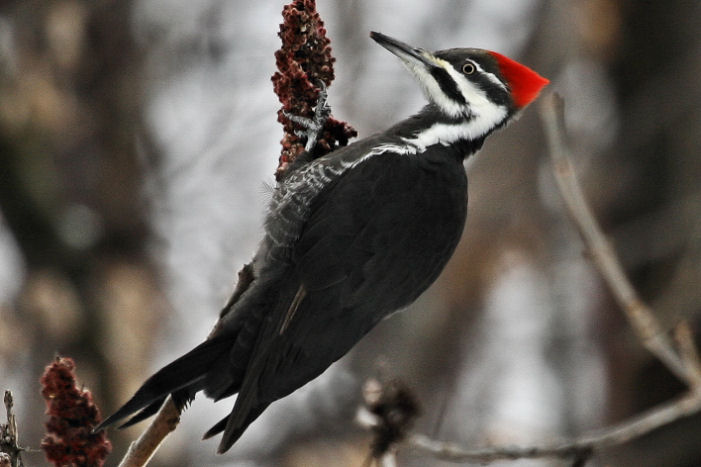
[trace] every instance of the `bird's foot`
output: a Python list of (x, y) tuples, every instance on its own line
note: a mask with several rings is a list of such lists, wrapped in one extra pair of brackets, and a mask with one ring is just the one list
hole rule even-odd
[(295, 135), (302, 138), (306, 138), (305, 151), (310, 152), (313, 150), (317, 142), (319, 135), (331, 113), (331, 108), (327, 105), (328, 91), (326, 85), (322, 80), (318, 80), (317, 84), (320, 90), (314, 111), (314, 116), (310, 118), (290, 114), (283, 110), (283, 115), (291, 121), (301, 127), (302, 129), (294, 131)]

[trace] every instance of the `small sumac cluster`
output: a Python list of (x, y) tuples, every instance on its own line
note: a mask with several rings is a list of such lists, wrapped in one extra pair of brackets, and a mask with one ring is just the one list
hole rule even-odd
[(50, 462), (58, 467), (77, 466), (99, 467), (103, 465), (105, 459), (111, 450), (111, 444), (103, 431), (94, 434), (92, 430), (100, 421), (100, 414), (90, 391), (78, 387), (75, 375), (75, 363), (71, 358), (57, 357), (53, 363), (47, 367), (40, 380), (42, 387), (42, 393), (47, 405), (47, 413), (50, 417), (46, 425), (47, 432), (42, 441), (41, 446)]
[[(275, 92), (283, 106), (278, 112), (278, 121), (283, 125), (284, 135), (281, 141), (282, 148), (277, 175), (279, 179), (289, 166), (305, 149), (303, 138), (295, 134), (295, 124), (286, 117), (285, 113), (300, 117), (313, 118), (320, 91), (320, 83), (328, 87), (334, 79), (334, 59), (331, 54), (330, 40), (326, 36), (326, 29), (316, 9), (315, 0), (296, 0), (285, 6), (282, 13), (283, 21), (278, 34), (282, 41), (282, 47), (275, 54), (278, 71), (272, 77)], [(358, 134), (349, 124), (330, 117), (325, 123), (311, 157), (316, 158), (348, 143), (349, 139)]]

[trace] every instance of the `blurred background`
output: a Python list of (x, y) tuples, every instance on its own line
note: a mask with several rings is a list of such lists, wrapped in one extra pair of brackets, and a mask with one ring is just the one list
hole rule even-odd
[[(57, 352), (76, 359), (80, 381), (93, 390), (103, 414), (113, 411), (155, 370), (203, 340), (233, 289), (239, 268), (250, 259), (260, 235), (283, 133), (274, 113), (280, 107), (271, 85), (283, 1), (186, 0), (8, 0), (0, 3), (0, 388), (13, 390), (22, 444), (37, 449), (43, 432), (43, 406), (37, 378)], [(354, 422), (364, 379), (377, 376), (403, 379), (422, 404), (415, 431), (476, 447), (497, 444), (526, 444), (572, 436), (628, 417), (682, 392), (684, 387), (641, 348), (588, 258), (564, 210), (551, 173), (536, 103), (516, 122), (490, 139), (468, 168), (470, 206), (466, 230), (454, 258), (434, 286), (407, 311), (381, 323), (353, 351), (315, 381), (269, 409), (227, 455), (215, 456), (217, 439), (200, 442), (201, 435), (234, 404), (198, 399), (152, 462), (152, 466), (360, 466), (367, 455), (369, 435)], [(367, 37), (372, 29), (429, 49), (469, 46), (500, 50), (552, 79), (547, 91), (563, 94), (578, 174), (593, 208), (634, 283), (668, 329), (686, 318), (698, 332), (701, 322), (701, 37), (701, 2), (613, 0), (440, 0), (338, 0), (319, 3), (337, 61), (329, 98), (335, 116), (353, 124), (364, 137), (421, 108), (424, 98), (398, 60)], [(701, 466), (701, 416), (680, 421), (625, 446), (605, 451), (591, 466)], [(113, 466), (146, 424), (124, 431), (109, 431), (115, 449), (107, 464)], [(449, 466), (405, 449), (398, 458), (401, 466)], [(549, 460), (496, 463), (492, 465), (559, 466), (567, 462)], [(44, 465), (41, 452), (25, 455), (28, 465)]]

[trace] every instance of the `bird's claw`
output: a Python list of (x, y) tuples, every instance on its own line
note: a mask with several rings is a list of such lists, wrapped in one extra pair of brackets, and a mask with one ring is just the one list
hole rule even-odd
[(314, 116), (309, 118), (291, 114), (284, 110), (282, 112), (284, 116), (303, 129), (294, 130), (294, 134), (301, 138), (306, 137), (305, 151), (310, 152), (314, 149), (321, 131), (330, 115), (331, 109), (327, 104), (328, 92), (326, 85), (322, 80), (318, 80), (317, 85), (320, 89), (319, 94), (314, 111)]

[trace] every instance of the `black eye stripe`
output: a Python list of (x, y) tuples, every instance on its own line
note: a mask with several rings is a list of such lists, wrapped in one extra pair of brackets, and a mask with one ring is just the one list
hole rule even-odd
[(490, 100), (498, 105), (507, 106), (509, 105), (508, 93), (502, 88), (497, 86), (485, 75), (481, 73), (476, 73), (471, 76), (471, 80), (483, 91), (485, 92)]
[(466, 104), (465, 98), (459, 90), (455, 82), (446, 70), (434, 66), (431, 70), (431, 74), (445, 94), (454, 101), (464, 105)]

